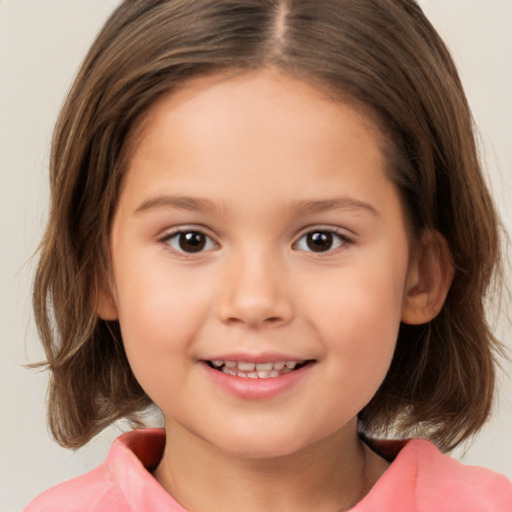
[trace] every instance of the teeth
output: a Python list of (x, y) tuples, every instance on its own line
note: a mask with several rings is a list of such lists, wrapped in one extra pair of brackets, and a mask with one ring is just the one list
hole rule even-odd
[(293, 371), (301, 361), (284, 361), (261, 363), (256, 363), (244, 361), (212, 360), (211, 363), (213, 367), (218, 369), (228, 375), (254, 379), (259, 378), (263, 379), (279, 377)]
[[(270, 363), (260, 363), (256, 364), (256, 370), (259, 371), (269, 371), (273, 369), (274, 367), (274, 363)], [(239, 367), (240, 369), (240, 364)]]
[(256, 364), (254, 363), (239, 361), (238, 364), (238, 369), (242, 371), (248, 371), (250, 372), (254, 370), (256, 366)]

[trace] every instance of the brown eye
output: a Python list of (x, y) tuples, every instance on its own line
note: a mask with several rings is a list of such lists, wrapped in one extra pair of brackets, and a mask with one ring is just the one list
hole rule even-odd
[(333, 241), (333, 237), (332, 233), (324, 232), (316, 232), (314, 233), (309, 233), (306, 237), (306, 242), (309, 249), (315, 252), (322, 252), (330, 250), (332, 246)]
[(187, 253), (197, 253), (215, 248), (216, 246), (215, 242), (207, 235), (199, 231), (179, 231), (166, 238), (165, 242), (173, 249), (178, 252)]
[(204, 234), (196, 232), (191, 232), (187, 233), (183, 233), (179, 235), (179, 245), (182, 250), (186, 252), (198, 252), (204, 249), (206, 242), (206, 238)]
[(318, 230), (316, 231), (311, 231), (302, 236), (296, 244), (296, 248), (303, 251), (320, 253), (323, 252), (327, 252), (337, 248), (343, 245), (347, 242), (347, 239), (334, 231), (322, 230)]

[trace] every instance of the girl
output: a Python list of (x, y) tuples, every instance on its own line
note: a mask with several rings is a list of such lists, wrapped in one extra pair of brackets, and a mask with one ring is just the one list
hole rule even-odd
[(498, 220), (478, 163), (469, 109), (455, 67), (442, 41), (413, 0), (151, 0), (125, 0), (112, 15), (88, 54), (64, 107), (56, 129), (51, 162), (52, 206), (35, 282), (34, 309), (52, 375), (48, 413), (52, 433), (62, 446), (78, 448), (115, 420), (125, 417), (140, 427), (142, 411), (152, 402), (161, 409), (166, 430), (135, 430), (116, 440), (103, 466), (35, 498), (26, 511), (342, 511), (512, 511), (512, 484), (504, 477), (480, 468), (465, 467), (443, 454), (476, 433), (488, 417), (494, 390), (495, 357), (499, 347), (484, 318), (484, 300), (500, 266)]

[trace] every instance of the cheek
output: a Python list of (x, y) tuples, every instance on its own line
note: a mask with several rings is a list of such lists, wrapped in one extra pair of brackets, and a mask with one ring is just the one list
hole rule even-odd
[(404, 282), (405, 278), (404, 273), (398, 273), (393, 269), (393, 265), (377, 262), (373, 264), (352, 266), (333, 278), (329, 276), (325, 283), (319, 281), (311, 290), (309, 307), (313, 309), (312, 316), (322, 319), (317, 323), (329, 331), (329, 339), (338, 338), (342, 333), (351, 334), (349, 338), (369, 341), (373, 338), (381, 339), (391, 336), (393, 338), (398, 329), (401, 316)]
[(211, 293), (202, 277), (187, 270), (177, 271), (165, 262), (165, 258), (159, 263), (153, 258), (145, 258), (143, 256), (127, 258), (115, 268), (116, 284), (116, 291), (120, 325), (127, 354), (135, 374), (138, 368), (145, 368), (151, 365), (167, 364), (178, 359), (177, 355), (189, 355), (195, 334), (203, 323), (209, 307), (209, 298)]
[(365, 396), (364, 402), (370, 400), (388, 371), (395, 349), (401, 315), (405, 263), (400, 266), (401, 271), (397, 272), (391, 258), (384, 265), (382, 261), (367, 261), (361, 266), (352, 266), (349, 271), (334, 282), (327, 284), (318, 291), (314, 300), (315, 310), (310, 314), (319, 320), (315, 323), (324, 340), (326, 353), (331, 355), (329, 370), (331, 380), (339, 389), (342, 385), (349, 401), (351, 396), (358, 397)]

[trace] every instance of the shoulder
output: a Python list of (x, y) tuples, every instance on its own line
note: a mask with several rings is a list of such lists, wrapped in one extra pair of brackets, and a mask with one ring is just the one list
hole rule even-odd
[(480, 512), (512, 512), (512, 484), (505, 476), (480, 467), (466, 466), (449, 456), (440, 452), (436, 446), (426, 440), (411, 440), (405, 443), (393, 442), (377, 442), (373, 445), (377, 452), (394, 459), (390, 466), (363, 502), (354, 511), (363, 512), (374, 510), (396, 512), (459, 512), (463, 511)]
[(464, 465), (450, 456), (442, 453), (430, 442), (422, 440), (415, 440), (410, 442), (406, 448), (409, 456), (417, 461), (417, 470), (416, 491), (418, 504), (423, 506), (420, 510), (434, 507), (440, 510), (467, 510), (487, 512), (499, 512), (512, 511), (512, 482), (502, 475), (481, 467)]
[(121, 506), (125, 501), (119, 488), (109, 474), (106, 464), (102, 465), (88, 473), (53, 487), (37, 497), (25, 508), (23, 512), (56, 512), (65, 510), (71, 512), (120, 511), (127, 510)]
[(512, 484), (505, 476), (480, 467), (466, 466), (449, 456), (440, 452), (434, 444), (424, 440), (411, 440), (406, 442), (392, 441), (373, 441), (369, 442), (374, 451), (392, 462), (389, 467), (370, 492), (351, 512), (448, 512), (512, 512)]
[(25, 508), (23, 512), (126, 512), (134, 510), (134, 506), (140, 505), (140, 510), (178, 510), (169, 496), (152, 476), (149, 470), (158, 464), (165, 444), (165, 433), (159, 429), (146, 429), (125, 434), (114, 442), (105, 462), (90, 472), (61, 484), (45, 492), (36, 498)]

